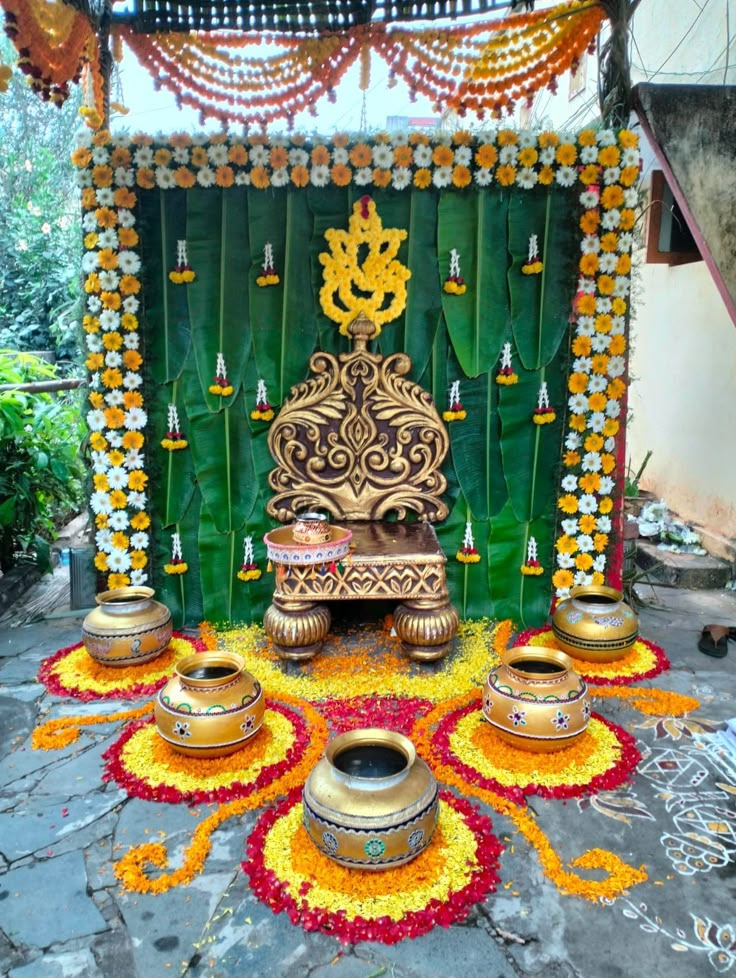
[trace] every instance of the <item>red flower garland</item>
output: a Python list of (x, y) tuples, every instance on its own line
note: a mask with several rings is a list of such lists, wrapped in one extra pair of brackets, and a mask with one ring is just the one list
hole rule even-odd
[(316, 703), (316, 707), (330, 725), (333, 735), (361, 727), (380, 727), (396, 731), (409, 737), (417, 720), (429, 713), (433, 706), (431, 701), (416, 697), (404, 697), (382, 696), (376, 697), (359, 696), (343, 700), (335, 698)]

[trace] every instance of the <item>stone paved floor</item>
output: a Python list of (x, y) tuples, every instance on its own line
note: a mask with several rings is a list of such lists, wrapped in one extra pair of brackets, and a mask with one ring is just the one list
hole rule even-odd
[[(112, 873), (113, 858), (128, 846), (165, 831), (173, 860), (207, 810), (130, 800), (116, 785), (100, 782), (101, 754), (120, 733), (116, 724), (91, 728), (77, 743), (56, 752), (33, 752), (29, 736), (38, 718), (100, 712), (100, 706), (51, 698), (35, 680), (40, 662), (55, 650), (79, 640), (81, 617), (67, 617), (0, 631), (0, 973), (11, 978), (153, 978), (170, 975), (207, 978), (253, 975), (263, 978), (455, 978), (472, 974), (489, 978), (613, 978), (649, 975), (690, 978), (736, 971), (736, 836), (735, 775), (682, 724), (658, 725), (615, 699), (595, 707), (635, 735), (644, 758), (631, 788), (577, 803), (531, 799), (541, 826), (565, 859), (598, 845), (637, 865), (646, 863), (650, 879), (610, 905), (597, 905), (561, 894), (542, 874), (536, 856), (503, 817), (490, 812), (496, 833), (504, 843), (498, 891), (462, 923), (392, 947), (368, 943), (343, 948), (333, 937), (305, 933), (254, 899), (239, 865), (255, 814), (225, 822), (213, 837), (213, 849), (202, 874), (189, 885), (153, 897), (122, 892)], [(702, 707), (689, 718), (721, 722), (736, 715), (734, 675), (736, 643), (724, 660), (709, 659), (695, 646), (703, 623), (736, 624), (736, 595), (728, 592), (686, 592), (657, 588), (651, 597), (657, 604), (640, 609), (641, 634), (665, 648), (673, 670), (648, 684), (698, 697)], [(105, 709), (125, 709), (127, 704), (107, 703)]]

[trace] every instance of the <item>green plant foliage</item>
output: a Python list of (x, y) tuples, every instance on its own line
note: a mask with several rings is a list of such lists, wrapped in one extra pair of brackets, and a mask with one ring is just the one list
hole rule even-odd
[(164, 527), (169, 528), (182, 520), (189, 506), (195, 487), (195, 477), (192, 451), (188, 449), (169, 451), (162, 448), (160, 443), (166, 432), (168, 416), (168, 405), (173, 404), (177, 407), (180, 423), (186, 429), (183, 433), (189, 441), (189, 435), (183, 382), (174, 381), (171, 385), (163, 385), (154, 389), (154, 394), (148, 405), (149, 412), (155, 425), (150, 431), (151, 444), (149, 450), (152, 478), (149, 484), (149, 493), (154, 511), (159, 514)]
[[(529, 522), (519, 522), (509, 501), (498, 515), (491, 520), (488, 554), (489, 565), (497, 570), (489, 575), (492, 615), (497, 618), (511, 618), (527, 627), (537, 626), (546, 620), (551, 605), (550, 570), (552, 563), (552, 549), (554, 526), (553, 520), (549, 517)], [(526, 559), (529, 536), (534, 536), (537, 542), (540, 562), (545, 568), (545, 574), (538, 576), (524, 576), (520, 569)]]
[[(196, 486), (188, 506), (180, 521), (164, 530), (155, 520), (152, 526), (152, 563), (154, 571), (153, 583), (159, 599), (170, 609), (175, 628), (195, 624), (203, 620), (204, 616), (201, 583), (201, 564), (198, 543), (198, 535), (202, 497)], [(174, 575), (167, 574), (164, 569), (172, 554), (172, 534), (179, 531), (183, 557), (188, 566), (187, 573)]]
[(437, 199), (431, 191), (412, 190), (410, 194), (402, 194), (410, 197), (410, 212), (407, 245), (407, 263), (415, 283), (421, 283), (421, 287), (408, 287), (406, 309), (404, 315), (404, 350), (412, 360), (414, 378), (420, 377), (427, 365), (442, 316), (442, 297), (441, 282), (437, 266)]
[[(446, 521), (436, 527), (439, 541), (448, 557), (447, 570), (447, 579), (452, 599), (461, 618), (476, 618), (490, 615), (488, 538), (489, 526), (488, 521), (475, 521), (465, 498), (460, 493)], [(475, 546), (481, 559), (477, 564), (467, 564), (459, 562), (455, 555), (461, 549), (467, 520), (471, 522), (474, 536)]]
[[(82, 431), (75, 393), (63, 395), (0, 390), (0, 568), (4, 573), (20, 558), (35, 559), (44, 570), (48, 569), (48, 543), (63, 520), (78, 512), (82, 497), (83, 466), (78, 454)], [(0, 350), (0, 385), (55, 379), (57, 370), (36, 356)]]

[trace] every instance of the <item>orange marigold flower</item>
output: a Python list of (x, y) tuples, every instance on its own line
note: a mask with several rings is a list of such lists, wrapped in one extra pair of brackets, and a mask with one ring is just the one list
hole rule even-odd
[(86, 168), (91, 161), (92, 157), (89, 149), (82, 147), (78, 147), (71, 155), (71, 160), (74, 165), (80, 168)]
[(628, 275), (631, 269), (631, 261), (630, 257), (627, 253), (623, 253), (618, 257), (616, 267), (616, 273), (620, 275)]
[(624, 200), (623, 191), (620, 186), (614, 184), (605, 187), (602, 192), (600, 200), (603, 207), (607, 209), (617, 208), (621, 206)]
[(146, 530), (150, 525), (150, 517), (144, 512), (140, 511), (133, 516), (130, 521), (130, 524), (133, 529), (140, 530)]
[(450, 147), (440, 144), (434, 148), (432, 156), (433, 163), (439, 167), (443, 167), (452, 166), (454, 159), (454, 152)]
[(452, 137), (452, 142), (456, 145), (468, 146), (472, 141), (472, 133), (467, 130), (457, 130)]
[(290, 177), (293, 184), (299, 187), (305, 187), (309, 182), (309, 173), (306, 167), (302, 166), (294, 166), (291, 171)]
[(597, 392), (590, 395), (589, 400), (589, 406), (591, 411), (604, 411), (607, 401), (605, 394), (601, 392)]
[(618, 165), (620, 160), (620, 151), (618, 147), (613, 145), (600, 148), (598, 155), (598, 161), (602, 167), (613, 167)]
[[(94, 562), (95, 567), (98, 571), (105, 572), (108, 570), (107, 554), (99, 552), (95, 555)], [(107, 515), (105, 514), (99, 514), (102, 515)]]
[(93, 232), (89, 232), (83, 237), (83, 242), (85, 249), (90, 250), (94, 249), (98, 241), (98, 237), (97, 233)]
[(113, 573), (108, 575), (107, 584), (108, 590), (114, 590), (120, 588), (129, 586), (130, 582), (130, 578), (127, 574), (119, 573)]
[(578, 548), (575, 538), (567, 535), (562, 535), (557, 541), (555, 545), (556, 548), (559, 553), (573, 554)]
[(601, 514), (605, 515), (611, 512), (613, 508), (613, 500), (609, 497), (605, 497), (599, 501), (599, 510)]
[(120, 308), (122, 300), (119, 294), (120, 293), (103, 291), (100, 295), (100, 299), (104, 308), (108, 309), (117, 310)]
[(120, 530), (112, 534), (112, 543), (115, 548), (121, 550), (127, 550), (130, 542), (128, 536)]
[(579, 518), (579, 527), (581, 532), (585, 534), (590, 534), (595, 528), (597, 524), (596, 518), (591, 514), (585, 514)]
[(397, 166), (402, 166), (406, 167), (411, 166), (413, 159), (413, 150), (411, 146), (405, 145), (394, 147), (394, 159)]
[(430, 170), (426, 168), (419, 168), (416, 172), (413, 179), (413, 182), (416, 187), (420, 189), (426, 189), (431, 183), (432, 178)]
[(617, 419), (611, 418), (607, 418), (604, 425), (602, 434), (607, 437), (613, 437), (619, 432), (619, 423)]
[(123, 356), (123, 365), (129, 370), (135, 371), (139, 369), (142, 363), (142, 358), (139, 352), (135, 350), (126, 350)]
[(597, 280), (597, 288), (600, 294), (605, 295), (611, 295), (615, 287), (614, 279), (608, 275), (600, 275)]
[(354, 167), (359, 168), (365, 167), (370, 165), (372, 161), (372, 152), (370, 147), (365, 143), (361, 142), (356, 144), (351, 150), (349, 154), (350, 161)]
[(621, 316), (625, 314), (627, 309), (627, 305), (626, 300), (621, 297), (615, 297), (612, 302), (612, 310), (615, 315)]
[(612, 337), (609, 348), (609, 353), (612, 355), (620, 355), (624, 353), (626, 349), (626, 340), (624, 336), (619, 334)]
[(98, 187), (109, 187), (112, 183), (113, 173), (112, 168), (107, 164), (93, 166), (92, 175), (93, 183)]
[(104, 354), (97, 352), (93, 353), (90, 353), (85, 361), (85, 365), (90, 373), (100, 369), (104, 364)]
[(596, 234), (600, 220), (600, 216), (595, 210), (588, 210), (580, 217), (579, 225), (584, 234)]
[(575, 559), (576, 568), (585, 571), (591, 568), (593, 564), (593, 557), (588, 553), (580, 553)]
[(600, 240), (601, 250), (605, 252), (615, 252), (618, 248), (618, 235), (614, 232), (607, 232), (601, 236)]
[(134, 207), (137, 201), (137, 196), (130, 188), (124, 187), (119, 187), (114, 193), (114, 201), (116, 206), (123, 208), (130, 208)]
[(601, 464), (603, 473), (606, 475), (610, 474), (615, 468), (615, 456), (611, 453), (602, 453), (601, 458)]
[(586, 185), (598, 183), (599, 178), (599, 167), (595, 164), (589, 164), (580, 171), (579, 180)]
[(561, 144), (557, 149), (555, 155), (557, 162), (564, 166), (572, 166), (575, 162), (577, 158), (577, 149), (574, 144), (567, 143), (565, 144)]
[(503, 186), (511, 186), (515, 181), (517, 172), (515, 167), (507, 164), (498, 167), (495, 175), (498, 182)]
[(635, 166), (630, 166), (622, 169), (619, 179), (620, 183), (624, 186), (629, 187), (636, 183), (639, 178), (639, 168)]
[(552, 575), (552, 582), (555, 587), (559, 589), (568, 589), (573, 585), (574, 577), (571, 571), (566, 569), (559, 569)]
[(592, 315), (595, 313), (596, 305), (596, 301), (595, 296), (587, 293), (576, 296), (576, 309), (579, 315)]
[(591, 129), (584, 129), (578, 135), (578, 143), (582, 146), (592, 146), (596, 144), (597, 138), (595, 130)]
[[(574, 355), (580, 357), (580, 356), (585, 357), (589, 355), (591, 351), (591, 339), (587, 336), (576, 336), (572, 343), (572, 351)], [(586, 376), (584, 373), (582, 376)]]
[(164, 147), (160, 147), (154, 151), (154, 161), (158, 166), (167, 167), (171, 160), (172, 154), (168, 148)]
[(350, 140), (350, 135), (346, 132), (340, 132), (332, 134), (331, 140), (334, 146), (339, 148), (343, 148), (347, 146)]
[(270, 184), (270, 177), (267, 169), (263, 166), (255, 166), (251, 172), (251, 185), (258, 189), (266, 189)]
[(104, 406), (104, 398), (101, 392), (91, 391), (88, 396), (89, 403), (96, 409), (102, 409)]
[(140, 449), (143, 445), (144, 441), (144, 437), (142, 433), (138, 431), (126, 431), (122, 440), (123, 447), (127, 450), (134, 449)]
[(116, 331), (106, 332), (102, 337), (102, 342), (106, 349), (111, 350), (118, 350), (122, 345), (122, 336)]
[(137, 294), (140, 290), (140, 282), (134, 275), (124, 275), (119, 282), (119, 288), (120, 292), (126, 295)]
[(98, 253), (98, 262), (101, 268), (108, 270), (115, 269), (118, 265), (118, 257), (116, 252), (111, 248), (103, 248)]
[(125, 455), (121, 451), (117, 450), (111, 450), (108, 455), (108, 460), (111, 466), (116, 467), (122, 466), (125, 459)]
[(107, 441), (103, 435), (100, 432), (96, 431), (91, 433), (89, 439), (91, 448), (96, 451), (104, 451), (107, 447)]
[(554, 171), (551, 166), (543, 166), (539, 173), (539, 183), (546, 186), (551, 185), (554, 181), (555, 178)]
[(583, 393), (587, 388), (588, 382), (588, 376), (584, 373), (579, 372), (577, 373), (572, 373), (568, 380), (568, 388), (572, 394)]
[(585, 450), (589, 452), (598, 452), (603, 446), (604, 440), (600, 434), (596, 433), (591, 433), (586, 438), (584, 444)]
[(524, 147), (518, 154), (518, 162), (521, 167), (532, 167), (538, 161), (538, 151), (533, 147)]
[(581, 460), (580, 454), (577, 451), (569, 450), (564, 453), (563, 460), (565, 467), (573, 467), (579, 464)]
[[(635, 221), (635, 211), (630, 208), (625, 208), (620, 211), (619, 227), (623, 230), (630, 230), (633, 228)], [(629, 259), (629, 254), (625, 254), (620, 257)]]
[(598, 256), (592, 253), (588, 253), (581, 256), (579, 263), (579, 269), (582, 274), (588, 276), (594, 275), (597, 270), (599, 265)]
[(85, 332), (92, 333), (98, 332), (100, 328), (99, 319), (96, 317), (88, 315), (83, 317), (83, 328)]
[(478, 166), (486, 168), (494, 167), (498, 159), (498, 152), (495, 146), (491, 144), (484, 144), (479, 146), (475, 154), (475, 161)]
[(586, 417), (582, 414), (574, 414), (570, 416), (569, 423), (570, 428), (576, 431), (581, 432), (585, 430), (587, 426)]
[(472, 175), (470, 169), (463, 165), (458, 165), (453, 168), (452, 179), (453, 185), (459, 188), (464, 188), (470, 185), (472, 181)]
[(123, 403), (126, 410), (128, 410), (133, 407), (142, 407), (143, 403), (143, 398), (140, 392), (136, 391), (126, 391), (124, 394), (124, 398)]
[(207, 165), (209, 161), (208, 155), (206, 149), (202, 146), (194, 146), (191, 151), (190, 157), (192, 165), (193, 165), (199, 168)]
[(334, 184), (341, 187), (349, 185), (352, 180), (352, 171), (348, 166), (341, 164), (336, 164), (331, 168), (330, 173), (331, 179)]
[(101, 288), (99, 277), (97, 273), (90, 273), (87, 277), (84, 284), (84, 288), (87, 293), (98, 293)]
[(155, 185), (155, 176), (153, 170), (147, 167), (139, 167), (136, 174), (136, 181), (137, 185), (144, 189), (153, 189)]
[(134, 228), (120, 228), (118, 231), (118, 236), (120, 245), (126, 248), (133, 248), (138, 244), (139, 240), (138, 234)]
[(373, 168), (373, 181), (374, 185), (381, 188), (386, 187), (390, 184), (392, 175), (390, 170), (379, 168)]
[(270, 158), (270, 162), (273, 169), (281, 169), (288, 164), (288, 156), (286, 148), (281, 146), (272, 147)]
[(95, 218), (97, 223), (100, 227), (107, 228), (114, 227), (117, 223), (117, 212), (108, 207), (103, 207), (95, 209)]
[(596, 493), (600, 487), (600, 476), (596, 473), (588, 472), (581, 476), (578, 483), (581, 490), (586, 493)]
[(316, 145), (311, 152), (311, 160), (314, 165), (328, 165), (330, 162), (330, 153), (328, 148), (324, 145)]
[(127, 331), (132, 331), (138, 328), (138, 319), (133, 313), (124, 313), (121, 317), (121, 326)]
[(102, 373), (101, 378), (102, 383), (107, 387), (114, 389), (122, 385), (122, 373), (116, 368), (108, 368)]
[(124, 167), (128, 166), (131, 161), (131, 154), (127, 147), (118, 146), (112, 150), (110, 158), (110, 163), (113, 168)]
[(247, 164), (248, 160), (248, 156), (247, 151), (242, 144), (237, 143), (230, 146), (228, 153), (228, 158), (231, 163), (241, 166)]
[(626, 383), (620, 378), (614, 378), (608, 383), (607, 392), (610, 399), (619, 400), (623, 395), (626, 389)]
[(612, 328), (612, 318), (610, 314), (599, 314), (595, 319), (594, 323), (596, 331), (600, 333), (606, 334), (610, 332)]
[(144, 472), (140, 470), (135, 470), (130, 472), (128, 479), (128, 485), (131, 490), (136, 491), (141, 491), (145, 490), (148, 480), (148, 475)]
[(114, 407), (109, 407), (104, 411), (107, 427), (114, 429), (120, 428), (123, 426), (125, 419), (125, 414), (120, 408)]
[(606, 548), (608, 544), (608, 535), (601, 533), (596, 533), (593, 539), (594, 547), (597, 552), (603, 552)]
[(116, 509), (124, 508), (127, 504), (127, 494), (121, 490), (114, 490), (110, 494), (110, 502), (113, 508), (118, 508)]
[(134, 550), (130, 552), (131, 564), (131, 569), (141, 569), (147, 566), (148, 560), (147, 556), (144, 551), (138, 550)]
[(95, 524), (98, 529), (102, 529), (107, 528), (109, 520), (108, 518), (108, 514), (103, 513), (95, 514)]
[(111, 134), (109, 129), (102, 129), (102, 128), (93, 134), (92, 141), (95, 146), (103, 146), (111, 141)]
[(427, 134), (419, 131), (416, 131), (409, 134), (409, 143), (412, 145), (429, 145), (429, 138)]
[(638, 145), (638, 135), (629, 129), (622, 129), (619, 133), (619, 137), (618, 137), (620, 145), (624, 148), (636, 148)]
[(514, 130), (504, 129), (498, 132), (497, 137), (498, 144), (501, 146), (514, 145), (518, 142), (518, 135)]
[(556, 147), (560, 144), (559, 135), (555, 132), (547, 130), (539, 134), (538, 141), (539, 145), (543, 148)]
[(174, 177), (176, 185), (181, 188), (189, 188), (195, 185), (196, 179), (193, 173), (185, 166), (179, 166), (174, 172)]
[(215, 172), (215, 182), (218, 187), (231, 187), (234, 183), (234, 174), (232, 168), (226, 165), (222, 165), (217, 168)]
[(570, 493), (569, 493), (562, 496), (558, 501), (558, 506), (565, 514), (572, 514), (578, 511), (578, 502), (577, 497)]
[(152, 137), (146, 133), (138, 132), (133, 136), (131, 141), (136, 145), (143, 146), (148, 146), (152, 145), (153, 141), (153, 137)]

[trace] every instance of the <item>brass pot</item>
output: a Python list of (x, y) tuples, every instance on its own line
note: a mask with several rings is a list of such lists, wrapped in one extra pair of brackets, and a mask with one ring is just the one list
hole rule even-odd
[(97, 607), (88, 613), (82, 624), (82, 642), (91, 657), (102, 664), (114, 667), (121, 667), (148, 662), (163, 652), (168, 645), (172, 634), (172, 621), (170, 611), (162, 604), (153, 600), (154, 590), (148, 587), (122, 587), (103, 592), (96, 596)]
[(573, 586), (570, 597), (560, 602), (552, 616), (552, 626), (556, 642), (560, 648), (579, 659), (592, 662), (611, 662), (621, 658), (630, 650), (638, 636), (638, 618), (624, 600), (621, 592), (606, 586)]
[(245, 671), (243, 658), (230, 652), (196, 653), (178, 661), (174, 675), (158, 694), (154, 712), (158, 732), (173, 749), (186, 756), (203, 758), (224, 756), (235, 752), (247, 743), (258, 731), (262, 725), (265, 707), (261, 686), (249, 672)]
[(367, 870), (378, 870), (402, 865), (413, 859), (429, 845), (437, 822), (438, 812), (438, 791), (436, 782), (426, 763), (417, 757), (414, 746), (408, 738), (396, 732), (375, 728), (364, 728), (341, 734), (329, 742), (323, 756), (309, 775), (303, 793), (304, 825), (312, 841), (320, 851), (343, 866)]
[(484, 716), (501, 738), (515, 747), (534, 752), (552, 752), (569, 746), (585, 733), (590, 719), (590, 702), (586, 683), (574, 672), (569, 656), (557, 650), (532, 646), (523, 646), (506, 651), (501, 664), (490, 671), (484, 687), (482, 710)]
[(296, 518), (292, 526), (293, 540), (300, 544), (317, 544), (327, 542), (331, 537), (331, 527), (326, 516), (319, 513), (310, 512), (302, 514)]

